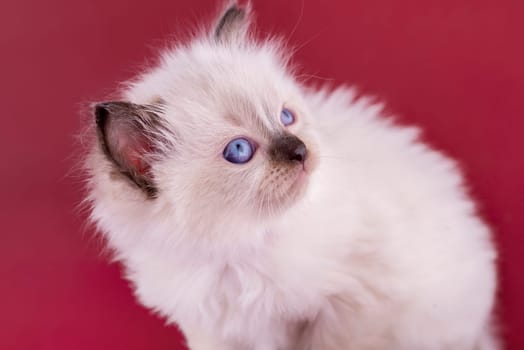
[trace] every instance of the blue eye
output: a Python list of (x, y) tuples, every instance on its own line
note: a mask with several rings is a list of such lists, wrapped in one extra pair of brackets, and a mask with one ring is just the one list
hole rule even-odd
[(254, 148), (251, 142), (244, 138), (238, 138), (229, 142), (225, 148), (223, 152), (223, 157), (228, 161), (232, 163), (239, 164), (247, 163), (252, 157), (254, 153)]
[(291, 111), (285, 108), (283, 108), (280, 118), (284, 126), (287, 126), (293, 124), (295, 121), (295, 117)]

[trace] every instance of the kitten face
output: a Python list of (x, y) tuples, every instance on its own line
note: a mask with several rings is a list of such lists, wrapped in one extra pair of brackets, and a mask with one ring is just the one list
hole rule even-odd
[[(171, 94), (165, 94), (161, 97), (165, 102), (165, 116), (173, 127), (174, 147), (172, 155), (156, 170), (160, 194), (179, 199), (172, 204), (183, 202), (196, 214), (231, 216), (233, 212), (247, 218), (259, 218), (277, 214), (300, 198), (307, 186), (307, 179), (315, 164), (316, 152), (308, 111), (304, 109), (299, 91), (292, 80), (286, 76), (280, 63), (262, 53), (248, 54), (237, 52), (230, 58), (231, 53), (224, 52), (224, 56), (215, 60), (204, 57), (193, 58), (191, 67), (180, 77), (172, 77), (172, 82), (187, 89)], [(245, 158), (236, 158), (242, 151)], [(188, 70), (195, 74), (188, 77)]]
[[(136, 111), (138, 106), (148, 106), (145, 113), (130, 112), (129, 119), (145, 115), (137, 124), (136, 130), (129, 127), (129, 121), (119, 124), (115, 119), (122, 116), (123, 112), (111, 113), (108, 103), (97, 105), (97, 121), (103, 115), (114, 122), (106, 123), (117, 130), (107, 130), (99, 122), (99, 138), (110, 161), (125, 175), (112, 181), (129, 181), (131, 191), (144, 191), (144, 183), (152, 200), (167, 201), (181, 215), (193, 222), (213, 222), (213, 217), (231, 221), (261, 219), (278, 215), (298, 200), (306, 192), (309, 175), (316, 165), (315, 137), (308, 112), (302, 100), (300, 88), (286, 71), (286, 64), (278, 48), (271, 44), (258, 44), (246, 37), (248, 18), (247, 14), (232, 16), (229, 8), (220, 20), (211, 37), (167, 53), (160, 66), (140, 78), (124, 95)], [(104, 135), (112, 135), (114, 140), (106, 139)]]

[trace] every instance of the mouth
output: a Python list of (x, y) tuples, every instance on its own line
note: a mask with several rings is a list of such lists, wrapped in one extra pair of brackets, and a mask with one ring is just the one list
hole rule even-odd
[(297, 192), (302, 192), (304, 191), (306, 187), (309, 174), (305, 165), (304, 164), (296, 176), (296, 178), (291, 185), (289, 189), (290, 194)]
[[(267, 182), (274, 185), (267, 187), (263, 192), (259, 192), (260, 196), (259, 198), (260, 212), (272, 216), (292, 206), (305, 194), (309, 177), (309, 173), (306, 166), (302, 165), (298, 166), (284, 177), (287, 179), (285, 181), (274, 179)], [(281, 183), (277, 186), (275, 186), (277, 182)]]
[(275, 166), (273, 170), (264, 178), (259, 195), (259, 212), (267, 214), (271, 216), (280, 212), (296, 204), (306, 193), (308, 188), (309, 178), (314, 171), (317, 165), (316, 157), (309, 153), (308, 156), (303, 162), (294, 162), (283, 166), (279, 165)]
[(298, 201), (306, 192), (309, 178), (309, 173), (306, 166), (301, 166), (293, 177), (295, 177), (283, 188), (287, 188), (274, 200), (279, 203), (279, 205), (284, 207), (288, 207), (292, 205)]

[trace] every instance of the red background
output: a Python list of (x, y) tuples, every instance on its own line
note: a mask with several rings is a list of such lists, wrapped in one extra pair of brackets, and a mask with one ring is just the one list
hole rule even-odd
[[(209, 19), (216, 7), (215, 1), (182, 1), (166, 0), (130, 1), (118, 0), (66, 1), (4, 0), (0, 6), (0, 110), (1, 116), (0, 207), (0, 349), (182, 349), (181, 340), (174, 327), (165, 328), (161, 320), (136, 304), (117, 266), (108, 264), (100, 243), (83, 225), (84, 217), (74, 210), (81, 198), (81, 178), (69, 174), (79, 156), (74, 139), (86, 117), (80, 112), (87, 102), (101, 99), (116, 86), (116, 82), (127, 79), (170, 38), (178, 38), (197, 22)], [(306, 71), (331, 82), (356, 84), (365, 91), (380, 96), (403, 121), (421, 124), (427, 131), (428, 140), (461, 161), (486, 218), (493, 225), (500, 248), (501, 286), (500, 301), (503, 329), (510, 350), (524, 349), (524, 274), (519, 270), (524, 258), (521, 234), (524, 224), (524, 164), (522, 153), (524, 86), (524, 1), (466, 1), (450, 0), (428, 1), (301, 1), (255, 0), (256, 19), (262, 30), (286, 34), (299, 49), (295, 58)]]

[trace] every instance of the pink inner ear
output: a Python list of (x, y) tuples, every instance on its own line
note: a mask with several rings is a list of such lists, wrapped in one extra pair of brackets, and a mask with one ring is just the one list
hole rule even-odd
[(131, 152), (128, 156), (128, 158), (130, 165), (138, 174), (143, 175), (150, 171), (150, 164), (145, 161), (144, 156), (147, 152), (148, 151), (143, 151), (142, 155), (136, 152)]
[(113, 141), (113, 145), (110, 145), (111, 151), (115, 157), (119, 161), (120, 165), (137, 174), (144, 175), (150, 170), (150, 165), (146, 160), (146, 156), (152, 149), (151, 145), (147, 137), (134, 127), (130, 126), (129, 127), (115, 128), (111, 128), (112, 134), (109, 139)]

